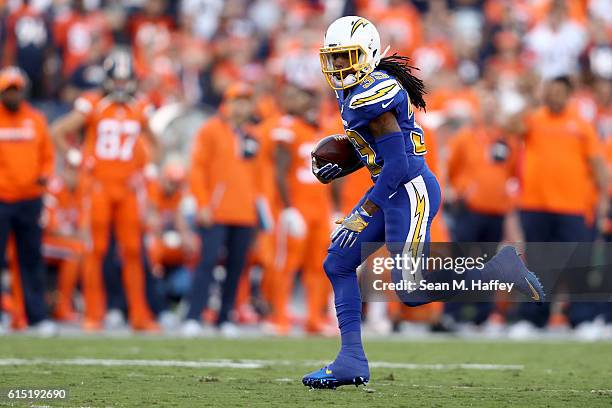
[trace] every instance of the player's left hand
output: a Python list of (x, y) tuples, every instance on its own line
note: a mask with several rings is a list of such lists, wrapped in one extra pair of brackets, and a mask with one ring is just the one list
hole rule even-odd
[(372, 216), (360, 207), (359, 209), (347, 217), (337, 220), (336, 223), (340, 224), (332, 234), (331, 240), (334, 244), (337, 240), (340, 248), (352, 247), (355, 243), (359, 235), (367, 226)]

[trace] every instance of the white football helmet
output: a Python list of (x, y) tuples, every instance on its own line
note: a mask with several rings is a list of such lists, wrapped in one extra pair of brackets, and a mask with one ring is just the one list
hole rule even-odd
[[(357, 16), (345, 16), (334, 21), (328, 28), (324, 37), (324, 44), (320, 51), (320, 56), (322, 71), (331, 87), (336, 90), (349, 88), (363, 81), (367, 75), (374, 70), (382, 57), (381, 52), (380, 36), (374, 24), (364, 18)], [(334, 68), (334, 61), (342, 53), (349, 61), (348, 67), (338, 69)]]

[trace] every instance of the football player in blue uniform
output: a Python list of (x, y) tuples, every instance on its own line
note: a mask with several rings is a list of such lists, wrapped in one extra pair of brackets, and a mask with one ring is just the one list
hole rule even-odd
[[(440, 206), (441, 193), (438, 182), (425, 163), (426, 148), (423, 131), (415, 121), (414, 108), (425, 109), (423, 82), (412, 75), (407, 58), (395, 55), (386, 58), (380, 49), (380, 37), (374, 25), (363, 17), (347, 16), (334, 21), (325, 33), (324, 45), (320, 50), (322, 70), (329, 84), (335, 90), (346, 134), (360, 155), (363, 165), (370, 171), (374, 184), (334, 232), (324, 265), (324, 269), (334, 289), (336, 311), (341, 335), (341, 349), (335, 360), (327, 366), (303, 377), (303, 384), (313, 388), (335, 388), (342, 385), (368, 383), (370, 376), (368, 363), (361, 341), (361, 299), (356, 270), (366, 257), (376, 249), (376, 245), (361, 245), (367, 243), (385, 243), (392, 256), (407, 254), (413, 257), (428, 253), (430, 225)], [(513, 282), (519, 291), (537, 301), (543, 301), (544, 291), (536, 276), (527, 269), (512, 247), (505, 247), (481, 269), (474, 268), (458, 275), (453, 271), (392, 271), (394, 279), (425, 279), (429, 282), (448, 282), (459, 277), (468, 281), (497, 279), (503, 282)], [(415, 290), (396, 293), (404, 303), (413, 306), (449, 298), (452, 293)], [(321, 166), (313, 159), (313, 174), (325, 184), (344, 174), (338, 164), (329, 163)]]

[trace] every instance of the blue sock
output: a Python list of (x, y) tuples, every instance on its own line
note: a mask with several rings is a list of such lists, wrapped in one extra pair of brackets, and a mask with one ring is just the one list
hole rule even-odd
[(361, 339), (361, 331), (352, 331), (341, 334), (341, 349), (338, 356), (357, 358), (355, 359), (365, 359), (365, 355), (363, 349)]
[(338, 319), (341, 336), (342, 346), (336, 361), (341, 362), (345, 357), (366, 361), (366, 359), (361, 340), (361, 299), (359, 286), (356, 273), (356, 270), (344, 265), (340, 256), (333, 253), (329, 254), (324, 264), (324, 268), (331, 283), (334, 291), (336, 314)]

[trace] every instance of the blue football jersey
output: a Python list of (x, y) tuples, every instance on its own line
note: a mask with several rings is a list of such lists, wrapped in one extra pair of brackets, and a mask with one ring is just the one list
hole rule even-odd
[(409, 166), (409, 180), (421, 174), (426, 168), (424, 157), (427, 151), (425, 144), (423, 129), (415, 122), (414, 113), (408, 93), (394, 77), (384, 71), (374, 70), (358, 85), (343, 91), (336, 91), (336, 95), (340, 109), (345, 132), (358, 152), (364, 165), (368, 168), (374, 181), (378, 178), (384, 164), (378, 153), (376, 142), (368, 127), (370, 121), (389, 111), (393, 112), (401, 129), (406, 144), (406, 156)]

